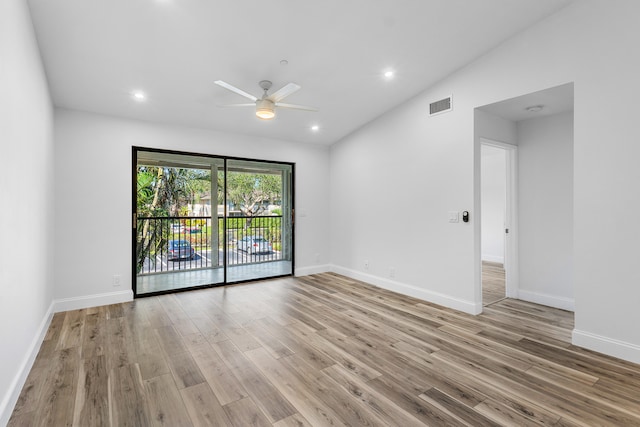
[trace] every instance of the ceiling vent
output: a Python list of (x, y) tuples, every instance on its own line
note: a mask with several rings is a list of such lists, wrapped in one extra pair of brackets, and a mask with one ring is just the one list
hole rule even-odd
[(430, 116), (447, 112), (452, 110), (452, 96), (436, 101), (430, 104)]

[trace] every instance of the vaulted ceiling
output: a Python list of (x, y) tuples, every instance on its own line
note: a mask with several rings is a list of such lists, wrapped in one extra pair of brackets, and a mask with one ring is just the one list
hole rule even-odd
[[(250, 0), (28, 0), (54, 103), (60, 107), (142, 120), (192, 126), (307, 143), (331, 144), (422, 91), (514, 35), (567, 5), (571, 0), (275, 0), (269, 2)], [(249, 100), (213, 84), (217, 80), (223, 80), (259, 97), (262, 92), (257, 82), (271, 79), (274, 91), (292, 81), (303, 87), (284, 101), (317, 107), (319, 111), (277, 110), (276, 118), (269, 121), (258, 120), (251, 108), (222, 108), (218, 105), (245, 102)], [(132, 95), (143, 90), (146, 99), (137, 101)], [(383, 76), (388, 70), (394, 73), (390, 79)]]

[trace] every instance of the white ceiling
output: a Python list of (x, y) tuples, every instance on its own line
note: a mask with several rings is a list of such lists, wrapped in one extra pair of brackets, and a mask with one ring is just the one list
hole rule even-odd
[[(573, 83), (569, 83), (563, 85), (532, 93), (480, 107), (479, 109), (493, 114), (514, 122), (572, 111), (574, 104), (574, 87)], [(538, 111), (529, 111), (528, 107), (540, 106), (542, 108)]]
[[(129, 118), (185, 125), (309, 143), (331, 144), (387, 111), (419, 93), (517, 33), (567, 5), (571, 0), (274, 0), (269, 2), (249, 0), (28, 0), (54, 102), (57, 106)], [(248, 100), (213, 84), (219, 78), (255, 95), (262, 94), (257, 82), (264, 79), (273, 81), (275, 90), (290, 82), (301, 84), (301, 90), (287, 98), (285, 102), (318, 107), (319, 112), (278, 110), (275, 120), (261, 122), (250, 108), (219, 108), (221, 104), (244, 102)], [(143, 90), (149, 96), (145, 102), (135, 102), (130, 95), (133, 90)], [(390, 68), (396, 71), (395, 79), (386, 81), (381, 74)], [(312, 124), (321, 126), (318, 132), (309, 131)], [(279, 64), (285, 58), (289, 65)]]

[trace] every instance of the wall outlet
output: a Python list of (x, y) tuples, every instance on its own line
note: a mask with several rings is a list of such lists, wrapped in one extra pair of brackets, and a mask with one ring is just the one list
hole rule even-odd
[(117, 275), (113, 275), (112, 282), (114, 287), (119, 287), (121, 284), (121, 276), (116, 274)]
[(315, 263), (318, 264), (320, 260), (320, 254), (316, 253), (315, 256)]
[(390, 267), (389, 272), (389, 276), (390, 278), (394, 278), (395, 276), (395, 269), (394, 267)]
[(369, 269), (369, 262), (370, 261), (366, 260), (364, 262), (364, 269), (367, 270)]

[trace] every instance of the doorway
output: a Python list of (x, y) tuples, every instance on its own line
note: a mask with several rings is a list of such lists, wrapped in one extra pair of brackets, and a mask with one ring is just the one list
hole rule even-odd
[(515, 225), (516, 212), (517, 146), (481, 138), (481, 193), (481, 271), (482, 305), (486, 306), (502, 300), (510, 295), (510, 291), (513, 287), (514, 272), (516, 268), (515, 239), (516, 232)]
[(293, 198), (294, 164), (133, 147), (133, 290), (135, 296), (145, 296), (259, 279), (292, 275), (294, 266)]
[[(481, 213), (481, 149), (483, 142), (510, 149), (511, 169), (506, 170), (513, 175), (507, 182), (515, 185), (509, 193), (512, 197), (506, 208), (512, 207), (505, 248), (506, 296), (553, 307), (572, 311), (574, 306), (573, 295), (573, 108), (574, 88), (572, 82), (479, 107), (475, 111), (475, 128), (476, 142), (475, 207)], [(479, 220), (474, 227), (477, 238), (475, 248), (476, 286), (475, 299), (478, 311), (482, 311), (482, 302), (481, 246), (483, 237)], [(509, 143), (500, 144), (495, 140)]]

